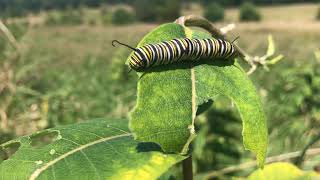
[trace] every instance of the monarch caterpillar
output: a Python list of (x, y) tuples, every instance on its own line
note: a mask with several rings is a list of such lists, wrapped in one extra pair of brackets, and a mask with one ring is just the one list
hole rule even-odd
[(219, 58), (227, 59), (235, 55), (236, 50), (233, 44), (227, 41), (219, 39), (196, 39), (183, 38), (179, 39), (174, 39), (154, 44), (149, 44), (136, 48), (130, 46), (122, 43), (116, 40), (112, 40), (112, 45), (115, 46), (114, 43), (116, 42), (129, 48), (135, 51), (130, 58), (129, 64), (131, 68), (137, 71), (142, 71), (148, 68), (160, 65), (169, 64), (176, 62), (185, 61), (197, 61), (206, 58), (206, 59)]

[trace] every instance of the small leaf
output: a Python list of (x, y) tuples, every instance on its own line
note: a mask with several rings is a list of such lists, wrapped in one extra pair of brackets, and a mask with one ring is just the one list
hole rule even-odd
[[(178, 152), (184, 154), (188, 152), (188, 146), (195, 136), (194, 123), (198, 107), (220, 95), (226, 96), (232, 99), (237, 106), (243, 121), (243, 140), (245, 148), (257, 154), (259, 165), (263, 167), (267, 145), (267, 131), (265, 119), (260, 99), (252, 83), (238, 63), (231, 60), (227, 61), (208, 60), (203, 64), (188, 62), (155, 67), (143, 73), (138, 83), (138, 97), (136, 106), (131, 115), (130, 128), (138, 140), (146, 142), (154, 142), (159, 144), (165, 152)], [(138, 46), (140, 46), (150, 43), (155, 43), (176, 38), (212, 38), (209, 34), (199, 31), (190, 29), (174, 23), (170, 23), (161, 26), (154, 30), (144, 37)]]
[(316, 51), (315, 50), (315, 55), (318, 62), (320, 62), (320, 49)]
[(269, 35), (268, 38), (268, 47), (266, 55), (266, 57), (268, 57), (272, 56), (275, 52), (275, 48), (274, 41), (272, 35)]
[[(11, 144), (20, 144), (19, 148), (11, 157), (0, 164), (0, 179), (76, 179), (142, 179), (140, 178), (154, 179), (158, 177), (172, 165), (184, 159), (186, 157), (172, 154), (165, 154), (161, 152), (159, 147), (151, 143), (139, 143), (134, 141), (127, 127), (127, 121), (123, 119), (115, 119), (111, 120), (99, 119), (82, 123), (45, 130), (30, 136), (25, 136), (6, 143), (0, 146), (0, 152)], [(49, 144), (32, 146), (37, 139), (32, 137), (39, 137), (42, 135), (52, 134), (52, 132), (58, 135), (53, 138), (49, 138)]]
[(267, 61), (267, 64), (269, 64), (273, 65), (277, 63), (281, 60), (282, 60), (284, 56), (283, 55), (279, 55)]
[(265, 167), (263, 170), (259, 169), (253, 172), (248, 178), (250, 180), (265, 180), (263, 179), (270, 180), (279, 180), (277, 179), (286, 180), (292, 180), (315, 179), (320, 178), (320, 176), (313, 172), (305, 172), (299, 169), (295, 166), (289, 163), (279, 162), (281, 163), (275, 163), (267, 165)]

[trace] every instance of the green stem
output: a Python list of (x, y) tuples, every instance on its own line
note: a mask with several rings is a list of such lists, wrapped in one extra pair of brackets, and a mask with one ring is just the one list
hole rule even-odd
[(294, 164), (298, 166), (301, 166), (304, 160), (307, 150), (314, 144), (320, 140), (320, 134), (319, 134), (313, 138), (302, 151), (299, 157), (295, 160)]
[[(183, 16), (179, 18), (175, 21), (176, 23), (185, 26), (190, 26), (199, 27), (204, 29), (208, 31), (213, 37), (224, 38), (225, 35), (208, 20), (200, 16), (190, 15), (186, 16)], [(244, 59), (248, 56), (247, 53), (238, 46), (235, 43), (234, 45), (236, 49), (239, 54), (239, 56), (245, 60), (247, 59)]]
[[(197, 174), (200, 176), (205, 178), (203, 179), (210, 179), (215, 178), (221, 175), (246, 169), (256, 167), (257, 165), (256, 161), (250, 161), (241, 164), (227, 167), (219, 170), (212, 171), (205, 173), (201, 174)], [(276, 162), (286, 161), (300, 156), (302, 152), (303, 151), (294, 151), (296, 152), (291, 152), (270, 157), (266, 158), (266, 164)], [(320, 148), (315, 148), (311, 149), (308, 149), (305, 153), (305, 155), (311, 156), (315, 156), (320, 154)]]
[(192, 155), (190, 155), (187, 159), (183, 160), (182, 164), (183, 168), (183, 179), (186, 180), (193, 180), (193, 174), (192, 159)]
[(0, 30), (5, 36), (9, 41), (11, 45), (19, 51), (20, 49), (19, 45), (17, 41), (13, 35), (3, 22), (0, 19)]

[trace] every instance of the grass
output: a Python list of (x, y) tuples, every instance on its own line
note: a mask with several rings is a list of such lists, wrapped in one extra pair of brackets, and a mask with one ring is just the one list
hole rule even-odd
[[(302, 22), (300, 21), (307, 22), (311, 22), (315, 20), (315, 16), (317, 9), (317, 5), (315, 4), (295, 4), (291, 5), (271, 6), (263, 7), (259, 7), (259, 11), (260, 10), (262, 15), (265, 22), (273, 22), (277, 21), (290, 22), (296, 22), (294, 21)], [(238, 19), (238, 13), (239, 13), (237, 9), (230, 9), (227, 14), (227, 20), (232, 21), (237, 21)]]
[[(154, 27), (153, 25), (133, 25), (131, 26), (121, 26), (117, 27), (113, 26), (100, 26), (90, 27), (86, 26), (58, 27), (48, 27), (44, 26), (33, 29), (28, 34), (24, 43), (28, 46), (33, 47), (28, 51), (37, 51), (38, 48), (44, 51), (49, 54), (53, 54), (55, 56), (60, 56), (71, 64), (76, 64), (82, 61), (80, 60), (89, 54), (106, 57), (105, 62), (109, 62), (115, 50), (122, 47), (118, 47), (116, 48), (112, 47), (111, 42), (114, 38), (124, 42), (131, 44), (135, 46), (139, 39), (146, 33)], [(52, 63), (61, 63), (61, 61), (56, 61)], [(51, 53), (51, 51), (56, 51), (55, 53)], [(63, 65), (66, 61), (62, 61)], [(133, 28), (136, 31), (132, 31)]]
[[(262, 22), (258, 22), (248, 23), (238, 22), (239, 10), (235, 8), (227, 9), (225, 12), (225, 22), (215, 24), (219, 27), (222, 27), (230, 23), (235, 23), (236, 27), (229, 35), (231, 40), (235, 37), (240, 36), (238, 43), (250, 53), (259, 54), (264, 53), (266, 46), (266, 39), (269, 34), (273, 35), (276, 43), (277, 51), (282, 54), (284, 54), (287, 60), (298, 60), (304, 62), (314, 57), (313, 54), (315, 50), (319, 48), (318, 41), (320, 37), (320, 23), (315, 20), (318, 4), (294, 4), (292, 5), (271, 6), (259, 7), (263, 18)], [(185, 15), (190, 14), (202, 15), (203, 13), (202, 8), (197, 4), (193, 4), (190, 10), (185, 10), (181, 13)]]
[[(306, 3), (304, 4), (281, 5), (273, 6), (263, 6), (258, 8), (261, 12), (263, 18), (263, 22), (275, 22), (279, 21), (286, 22), (291, 22), (295, 21), (302, 22), (300, 21), (307, 22), (311, 22), (315, 20), (318, 4)], [(228, 22), (238, 22), (239, 20), (239, 9), (237, 8), (228, 8), (225, 13), (225, 21)], [(192, 4), (190, 9), (186, 10), (183, 10), (182, 13), (184, 15), (190, 14), (203, 15), (203, 11), (202, 7), (198, 4)]]

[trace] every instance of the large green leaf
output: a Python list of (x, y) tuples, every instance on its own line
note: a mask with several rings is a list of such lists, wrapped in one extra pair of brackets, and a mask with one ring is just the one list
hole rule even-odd
[(318, 174), (314, 172), (305, 172), (301, 170), (295, 166), (289, 163), (279, 162), (280, 163), (275, 163), (267, 165), (266, 166), (263, 170), (259, 169), (253, 172), (248, 178), (248, 180), (298, 180), (307, 180), (316, 179), (320, 178), (320, 175), (316, 175)]
[[(255, 88), (246, 74), (236, 61), (213, 61), (207, 60), (205, 64), (186, 63), (174, 64), (152, 68), (146, 72), (139, 73), (140, 77), (138, 84), (138, 97), (136, 106), (131, 115), (130, 128), (138, 140), (148, 142), (155, 142), (161, 145), (162, 149), (166, 152), (179, 152), (183, 154), (187, 153), (189, 144), (195, 136), (194, 123), (198, 106), (202, 105), (218, 95), (222, 95), (230, 97), (237, 106), (243, 121), (243, 140), (245, 148), (257, 154), (259, 164), (263, 165), (264, 160), (267, 147), (267, 131), (265, 118), (261, 103)], [(141, 46), (150, 43), (155, 43), (176, 38), (211, 38), (209, 34), (197, 30), (193, 30), (174, 23), (162, 25), (148, 34), (144, 38), (137, 46)]]
[[(138, 179), (142, 178), (155, 179), (168, 169), (172, 165), (184, 159), (184, 156), (170, 154), (165, 154), (158, 150), (161, 149), (154, 144), (148, 143), (140, 144), (133, 139), (127, 128), (127, 121), (122, 119), (107, 120), (100, 119), (78, 124), (49, 129), (29, 136), (25, 136), (1, 145), (0, 150), (7, 150), (10, 146), (15, 147), (20, 146), (16, 152), (7, 160), (3, 161), (0, 165), (0, 176), (1, 180), (19, 179), (113, 179)], [(49, 141), (50, 139), (54, 142)]]

